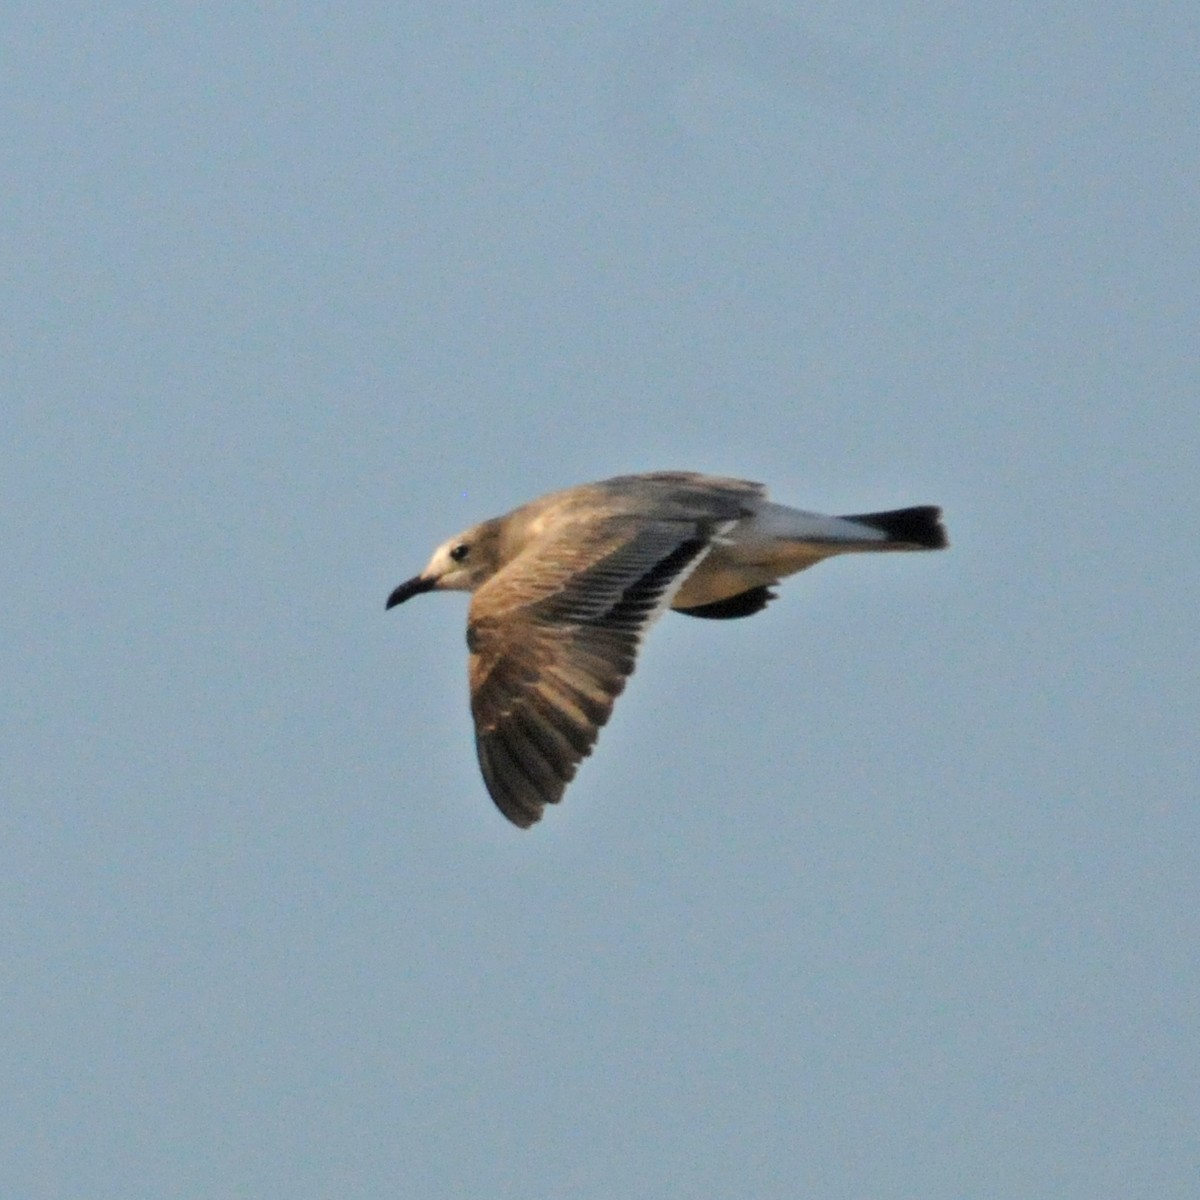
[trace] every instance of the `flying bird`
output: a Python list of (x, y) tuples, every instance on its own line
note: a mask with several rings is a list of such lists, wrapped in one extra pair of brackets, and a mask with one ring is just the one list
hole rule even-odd
[(948, 544), (939, 507), (927, 506), (848, 516), (827, 516), (771, 503), (762, 484), (689, 472), (658, 472), (617, 477), (552, 493), (462, 532), (439, 546), (423, 572), (392, 590), (387, 609), (433, 589), (473, 592), (468, 618), (469, 680), (478, 758), (485, 784), (500, 812), (524, 829), (539, 821), (545, 805), (558, 802), (582, 759), (588, 756), (631, 672), (645, 632), (668, 609), (698, 618), (728, 619), (752, 616), (774, 599), (774, 584), (828, 557), (845, 552), (942, 549)]

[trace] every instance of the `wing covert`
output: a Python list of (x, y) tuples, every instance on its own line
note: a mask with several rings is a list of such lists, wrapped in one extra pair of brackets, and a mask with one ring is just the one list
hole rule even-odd
[(525, 828), (539, 819), (545, 804), (558, 802), (582, 759), (589, 754), (633, 668), (643, 634), (669, 604), (671, 596), (708, 549), (712, 528), (698, 528), (694, 522), (635, 522), (621, 518), (591, 530), (565, 529), (560, 536), (538, 541), (479, 589), (472, 603), (468, 627), (470, 688), (479, 762), (487, 788), (505, 817)]

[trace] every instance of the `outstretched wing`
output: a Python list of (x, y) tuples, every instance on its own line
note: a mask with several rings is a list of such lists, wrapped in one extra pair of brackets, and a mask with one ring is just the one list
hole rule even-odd
[(635, 664), (637, 651), (648, 627), (666, 610), (675, 591), (708, 550), (714, 526), (690, 521), (650, 521), (619, 517), (591, 523), (572, 523), (530, 545), (475, 593), (468, 622), (469, 676), (478, 756), (485, 783), (500, 811), (515, 824), (527, 828), (539, 819), (545, 804), (558, 802), (582, 759), (589, 754)]

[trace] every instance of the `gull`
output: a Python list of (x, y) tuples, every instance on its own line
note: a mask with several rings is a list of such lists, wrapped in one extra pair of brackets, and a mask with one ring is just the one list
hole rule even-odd
[(469, 681), (478, 760), (487, 789), (503, 816), (524, 829), (539, 821), (545, 805), (558, 802), (582, 760), (588, 756), (630, 674), (646, 631), (667, 609), (698, 618), (727, 619), (750, 617), (771, 602), (777, 582), (828, 557), (846, 552), (941, 549), (948, 545), (939, 507), (923, 506), (848, 516), (827, 516), (770, 502), (763, 484), (698, 473), (669, 471), (620, 476), (551, 493), (460, 533), (437, 548), (424, 571), (391, 591), (387, 610), (429, 590), (459, 590), (473, 593), (468, 616)]

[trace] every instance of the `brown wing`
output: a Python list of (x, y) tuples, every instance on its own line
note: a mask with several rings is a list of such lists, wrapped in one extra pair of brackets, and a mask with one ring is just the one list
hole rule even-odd
[(636, 522), (620, 519), (566, 529), (535, 543), (478, 590), (472, 602), (468, 630), (470, 687), (478, 756), (485, 783), (498, 808), (511, 822), (526, 828), (539, 819), (545, 804), (558, 802), (582, 759), (587, 756), (635, 664), (636, 654), (645, 631), (661, 613), (684, 575), (706, 551), (712, 531), (690, 522)]
[(592, 486), (597, 489), (611, 492), (615, 501), (633, 506), (654, 517), (676, 520), (721, 521), (749, 515), (766, 497), (766, 486), (755, 482), (692, 472), (661, 471), (635, 475), (619, 476)]

